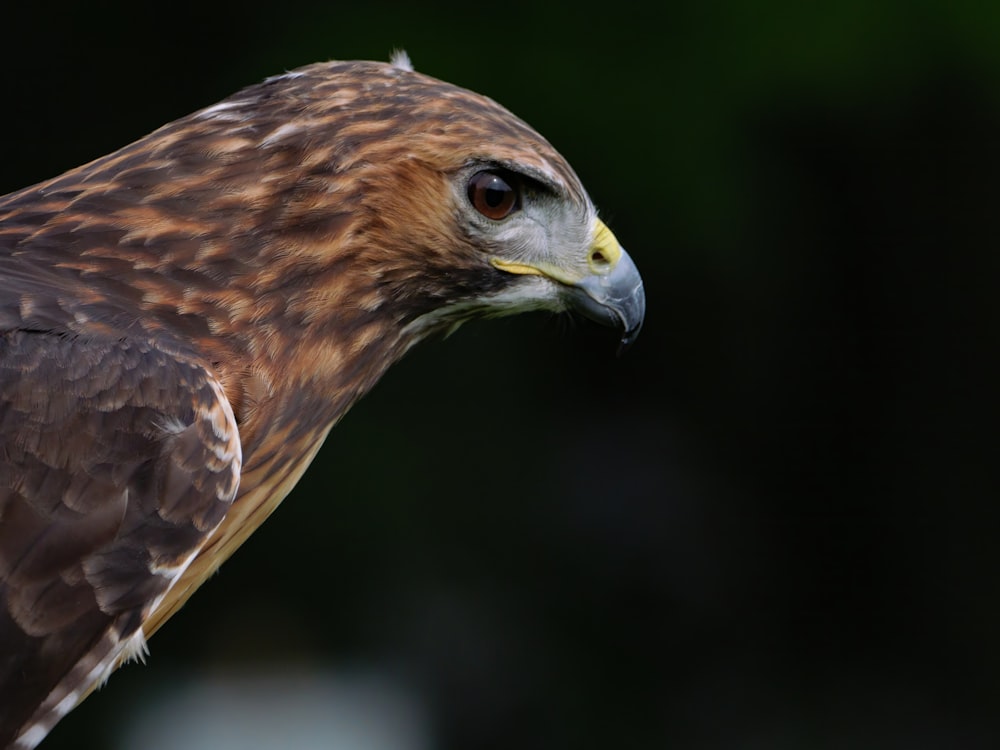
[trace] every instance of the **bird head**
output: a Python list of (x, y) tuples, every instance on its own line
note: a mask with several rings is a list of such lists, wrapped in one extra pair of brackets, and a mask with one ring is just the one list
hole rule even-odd
[(366, 86), (352, 104), (356, 118), (358, 107), (370, 106), (376, 111), (365, 125), (379, 133), (390, 122), (399, 134), (380, 139), (376, 148), (387, 149), (376, 158), (366, 153), (361, 169), (370, 173), (363, 182), (379, 211), (360, 232), (362, 243), (378, 254), (381, 248), (393, 248), (394, 256), (387, 278), (391, 298), (406, 312), (405, 331), (416, 333), (453, 327), (472, 317), (504, 315), (531, 310), (574, 311), (621, 330), (623, 347), (633, 342), (641, 326), (645, 307), (643, 285), (635, 265), (602, 220), (571, 166), (542, 136), (491, 99), (397, 66), (376, 65), (365, 73)]
[[(645, 305), (642, 282), (634, 264), (603, 221), (570, 165), (542, 136), (491, 99), (412, 71), (405, 65), (364, 62), (329, 62), (310, 66), (273, 78), (193, 115), (188, 126), (212, 124), (215, 153), (233, 161), (242, 146), (250, 146), (253, 160), (274, 163), (273, 168), (255, 168), (240, 189), (251, 196), (256, 213), (268, 220), (255, 223), (245, 235), (253, 238), (268, 270), (257, 277), (278, 279), (284, 315), (302, 305), (315, 323), (317, 300), (331, 313), (333, 328), (343, 327), (348, 310), (357, 313), (356, 327), (370, 328), (370, 340), (385, 341), (390, 323), (407, 346), (434, 331), (450, 330), (467, 319), (533, 310), (575, 311), (621, 330), (624, 346), (633, 341), (642, 323)], [(258, 288), (256, 310), (267, 294)], [(340, 272), (349, 267), (360, 271), (349, 276)]]

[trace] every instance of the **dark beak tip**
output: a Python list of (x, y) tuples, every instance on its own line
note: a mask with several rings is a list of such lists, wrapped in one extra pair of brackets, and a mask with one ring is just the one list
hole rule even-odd
[(620, 340), (616, 353), (616, 357), (621, 357), (633, 346), (641, 329), (641, 323), (632, 329), (625, 332)]

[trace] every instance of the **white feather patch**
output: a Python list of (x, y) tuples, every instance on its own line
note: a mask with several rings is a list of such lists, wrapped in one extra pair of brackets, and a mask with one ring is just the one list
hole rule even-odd
[(247, 114), (231, 111), (245, 106), (247, 102), (243, 100), (236, 100), (234, 101), (223, 101), (205, 108), (195, 113), (193, 116), (199, 119), (212, 119), (229, 122), (238, 122), (248, 118)]
[[(146, 659), (149, 655), (149, 648), (142, 628), (140, 627), (125, 643), (119, 658), (121, 665), (133, 661), (144, 664), (146, 664)], [(110, 670), (101, 682), (105, 682), (110, 676)]]
[(504, 290), (494, 294), (450, 304), (420, 316), (409, 323), (402, 332), (411, 346), (431, 331), (445, 328), (449, 336), (464, 322), (473, 317), (500, 317), (523, 312), (534, 311), (563, 312), (566, 306), (559, 293), (559, 285), (542, 275), (522, 276), (519, 282)]
[(47, 735), (49, 731), (49, 727), (39, 724), (35, 724), (28, 729), (18, 738), (13, 746), (16, 750), (31, 750), (37, 746)]
[(394, 49), (390, 56), (390, 64), (394, 67), (407, 71), (413, 71), (414, 67), (408, 54), (405, 50), (399, 49)]

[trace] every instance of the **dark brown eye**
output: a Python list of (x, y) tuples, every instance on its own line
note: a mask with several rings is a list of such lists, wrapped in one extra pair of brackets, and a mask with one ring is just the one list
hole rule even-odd
[(481, 171), (471, 177), (468, 184), (468, 197), (473, 206), (483, 215), (492, 220), (503, 220), (519, 207), (519, 196), (518, 192), (505, 177), (495, 171)]

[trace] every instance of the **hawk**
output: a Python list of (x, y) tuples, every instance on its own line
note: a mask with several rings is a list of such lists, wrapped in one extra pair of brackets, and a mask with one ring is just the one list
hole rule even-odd
[(644, 291), (636, 267), (600, 218), (575, 173), (547, 141), (493, 100), (414, 72), (403, 56), (390, 63), (329, 61), (279, 75), (163, 127), (130, 145), (53, 179), (0, 198), (0, 747), (31, 749), (122, 662), (144, 654), (146, 641), (257, 527), (295, 485), (335, 423), (410, 347), (431, 334), (448, 332), (469, 319), (531, 310), (574, 311), (621, 329), (623, 345), (633, 341), (644, 318)]

